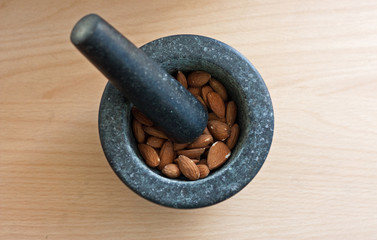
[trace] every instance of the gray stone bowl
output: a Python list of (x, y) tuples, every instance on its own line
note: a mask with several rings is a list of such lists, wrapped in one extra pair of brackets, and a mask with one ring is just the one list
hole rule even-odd
[(108, 83), (102, 97), (99, 113), (99, 131), (101, 143), (106, 157), (110, 165), (121, 180), (136, 193), (144, 198), (161, 205), (174, 208), (198, 208), (213, 205), (229, 198), (246, 186), (256, 175), (267, 157), (272, 141), (274, 125), (274, 118), (272, 105), (269, 93), (263, 80), (252, 64), (235, 49), (219, 41), (206, 37), (194, 35), (176, 35), (161, 38), (148, 43), (141, 47), (144, 52), (162, 66), (167, 72), (174, 74), (179, 70), (185, 72), (200, 70), (208, 72), (225, 86), (231, 99), (235, 101), (238, 107), (238, 115), (237, 120), (240, 127), (240, 134), (238, 143), (232, 151), (232, 155), (224, 165), (215, 171), (211, 172), (207, 178), (191, 181), (167, 178), (158, 171), (147, 166), (139, 152), (131, 128), (131, 111), (132, 104), (124, 98), (118, 90)]

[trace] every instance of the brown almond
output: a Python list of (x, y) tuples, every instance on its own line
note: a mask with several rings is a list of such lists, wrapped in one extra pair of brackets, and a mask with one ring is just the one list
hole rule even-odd
[(199, 169), (198, 168), (196, 164), (189, 158), (185, 156), (181, 155), (178, 158), (178, 165), (180, 170), (184, 176), (190, 180), (195, 180), (199, 179), (200, 175)]
[(224, 118), (220, 118), (213, 112), (212, 112), (208, 114), (208, 121), (215, 120), (217, 120), (225, 123), (226, 121), (226, 119)]
[(178, 150), (177, 153), (179, 155), (183, 155), (189, 158), (194, 159), (199, 159), (202, 154), (204, 153), (205, 149), (206, 148), (195, 148), (197, 149), (182, 150)]
[(219, 94), (215, 92), (211, 92), (207, 94), (208, 102), (212, 111), (220, 118), (224, 118), (225, 116), (225, 105), (223, 100)]
[(206, 105), (204, 101), (201, 96), (195, 96), (197, 99), (203, 106), (206, 110), (208, 110)]
[(154, 148), (161, 148), (163, 144), (165, 141), (165, 139), (160, 138), (152, 136), (151, 136), (147, 139), (146, 144)]
[(159, 165), (160, 161), (160, 159), (156, 151), (151, 146), (144, 144), (138, 144), (138, 148), (145, 161), (148, 166), (152, 167), (156, 167)]
[(186, 147), (190, 149), (191, 148), (199, 148), (204, 147), (208, 145), (213, 142), (213, 137), (210, 135), (202, 135), (200, 136), (193, 142), (189, 145)]
[(235, 123), (237, 115), (237, 106), (234, 101), (230, 101), (227, 103), (226, 112), (226, 122), (227, 122), (229, 126), (231, 126)]
[(207, 164), (210, 170), (216, 169), (217, 168), (224, 164), (226, 160), (230, 157), (231, 153), (231, 152), (227, 145), (224, 143), (220, 141), (218, 141), (214, 143), (209, 150), (208, 156), (207, 159)]
[(225, 88), (220, 82), (213, 78), (211, 78), (209, 82), (209, 83), (213, 90), (219, 94), (223, 100), (223, 101), (227, 101), (228, 97), (227, 92)]
[(231, 127), (231, 133), (229, 137), (226, 141), (226, 144), (231, 151), (235, 146), (238, 140), (240, 129), (239, 130), (239, 126), (237, 123), (235, 124)]
[(212, 135), (214, 139), (218, 140), (223, 141), (228, 138), (231, 132), (230, 131), (230, 127), (226, 123), (216, 120), (212, 120), (208, 122), (208, 128)]
[(134, 118), (140, 122), (142, 124), (146, 126), (152, 126), (153, 124), (153, 122), (144, 114), (135, 107), (132, 107), (131, 112)]
[(186, 78), (184, 74), (180, 71), (178, 71), (176, 78), (178, 82), (180, 82), (183, 87), (187, 89), (188, 87)]
[(173, 144), (171, 141), (166, 141), (163, 145), (160, 151), (159, 158), (160, 156), (160, 163), (158, 167), (158, 169), (162, 169), (168, 164), (172, 163), (174, 159), (174, 155)]
[(185, 148), (190, 144), (188, 143), (181, 143), (183, 144), (179, 143), (174, 143), (174, 148), (173, 146), (174, 151), (181, 150)]
[(219, 119), (215, 113), (213, 112), (209, 113), (208, 114), (208, 121), (215, 120), (219, 120)]
[(195, 96), (199, 96), (201, 91), (201, 88), (194, 87), (190, 87), (189, 89), (188, 87), (188, 91)]
[(181, 173), (177, 164), (171, 163), (172, 164), (168, 164), (162, 169), (162, 173), (166, 176), (170, 178), (175, 178), (179, 177)]
[(138, 143), (144, 143), (145, 141), (145, 133), (143, 129), (143, 127), (141, 123), (135, 119), (134, 119), (132, 123), (132, 127), (135, 138)]
[(204, 165), (202, 164), (207, 165), (207, 160), (205, 159), (201, 159), (198, 163), (199, 164), (201, 164)]
[(197, 166), (199, 170), (200, 174), (200, 178), (199, 176), (200, 179), (207, 177), (209, 175), (210, 171), (207, 165), (202, 164), (198, 164)]
[[(196, 159), (191, 159), (195, 164), (199, 164), (200, 160)], [(173, 164), (174, 163), (178, 164), (178, 158), (176, 158), (173, 160)]]
[(165, 133), (160, 130), (157, 129), (153, 127), (146, 127), (145, 126), (144, 131), (150, 135), (154, 136), (159, 138), (168, 139), (168, 138)]
[(209, 92), (213, 92), (214, 90), (209, 86), (205, 86), (203, 87), (202, 87), (201, 91), (201, 95), (206, 105), (209, 107), (209, 105), (208, 101), (207, 96)]
[(210, 133), (207, 127), (206, 127), (203, 132), (203, 134), (207, 134), (210, 135)]
[(197, 159), (190, 159), (196, 164), (200, 163), (199, 162), (199, 160)]
[(191, 87), (200, 87), (204, 85), (210, 80), (211, 76), (209, 73), (202, 71), (196, 71), (189, 74), (187, 79), (188, 81), (188, 85)]

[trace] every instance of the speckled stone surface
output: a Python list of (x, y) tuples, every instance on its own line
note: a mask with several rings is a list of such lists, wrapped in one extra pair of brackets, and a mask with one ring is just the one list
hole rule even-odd
[(99, 117), (99, 129), (102, 146), (109, 163), (117, 175), (128, 187), (141, 196), (155, 203), (174, 208), (195, 208), (209, 206), (222, 201), (234, 195), (247, 185), (255, 176), (263, 164), (271, 146), (274, 128), (274, 116), (270, 96), (263, 80), (257, 71), (248, 60), (230, 46), (216, 40), (202, 36), (190, 35), (176, 35), (155, 40), (141, 47), (147, 55), (159, 63), (166, 70), (170, 73), (174, 73), (178, 70), (185, 72), (196, 70), (203, 70), (211, 73), (213, 77), (222, 82), (227, 89), (230, 96), (238, 104), (238, 122), (241, 130), (239, 140), (229, 160), (220, 168), (210, 174), (207, 178), (194, 181), (173, 180), (165, 177), (156, 170), (147, 167), (137, 149), (137, 145), (131, 131), (130, 116), (131, 105), (112, 84), (107, 84), (101, 101)]

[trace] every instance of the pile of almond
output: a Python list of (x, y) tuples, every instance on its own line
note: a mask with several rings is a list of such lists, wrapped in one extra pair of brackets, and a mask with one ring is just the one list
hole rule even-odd
[(170, 178), (178, 178), (181, 174), (189, 180), (195, 180), (207, 177), (211, 171), (223, 165), (231, 155), (231, 151), (236, 145), (240, 131), (239, 126), (236, 122), (237, 112), (237, 107), (234, 101), (228, 100), (228, 95), (224, 86), (207, 72), (197, 71), (190, 73), (187, 78), (183, 73), (179, 71), (176, 78), (181, 84), (199, 100), (208, 111), (208, 124), (202, 135), (192, 142), (183, 144), (174, 142), (167, 137), (165, 133), (153, 126), (153, 122), (147, 118), (144, 114), (134, 107), (132, 110), (133, 119), (132, 124), (133, 133), (138, 143), (138, 148), (147, 165), (152, 168), (157, 167), (166, 176)]

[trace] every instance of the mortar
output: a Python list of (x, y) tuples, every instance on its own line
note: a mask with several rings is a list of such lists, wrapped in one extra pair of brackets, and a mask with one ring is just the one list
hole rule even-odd
[(272, 105), (269, 93), (262, 78), (253, 65), (241, 54), (231, 47), (217, 40), (202, 36), (192, 35), (175, 35), (161, 38), (148, 43), (140, 48), (170, 74), (174, 74), (178, 71), (187, 72), (202, 70), (208, 72), (225, 86), (231, 99), (235, 101), (238, 107), (238, 115), (237, 120), (240, 127), (240, 134), (238, 142), (229, 159), (222, 167), (212, 173), (206, 178), (191, 182), (183, 180), (166, 178), (158, 170), (148, 167), (139, 153), (131, 128), (131, 109), (132, 105), (112, 84), (108, 83), (102, 97), (99, 112), (99, 131), (101, 143), (106, 157), (111, 167), (121, 180), (133, 191), (144, 198), (160, 205), (175, 208), (197, 208), (213, 205), (229, 198), (246, 186), (256, 175), (265, 161), (271, 145), (274, 128), (274, 118)]

